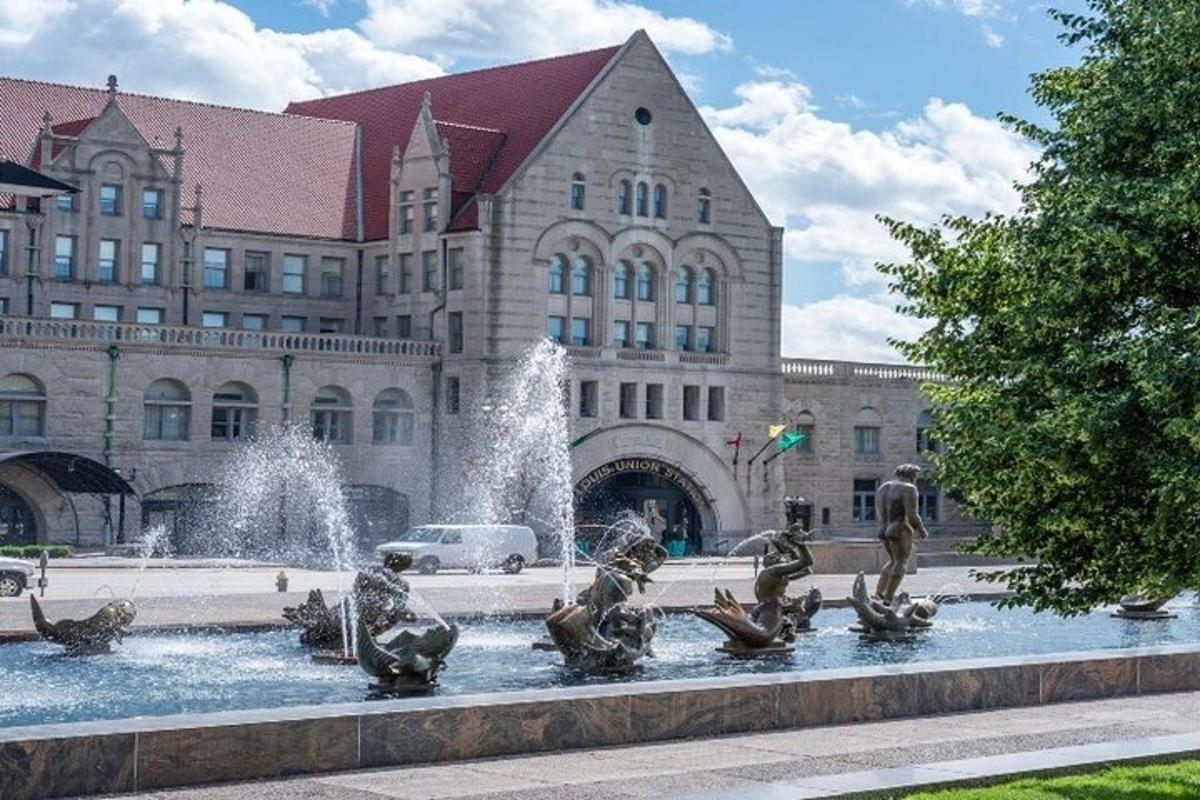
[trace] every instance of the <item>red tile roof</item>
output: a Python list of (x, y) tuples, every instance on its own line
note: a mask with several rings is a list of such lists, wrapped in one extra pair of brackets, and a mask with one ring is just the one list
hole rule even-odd
[(491, 193), (499, 189), (617, 53), (619, 48), (613, 47), (576, 54), (438, 77), (410, 83), (290, 104), (286, 112), (356, 122), (361, 126), (362, 134), (366, 239), (380, 239), (388, 236), (388, 209), (391, 157), (394, 146), (406, 147), (427, 90), (431, 94), (433, 115), (439, 120), (438, 131), (449, 138), (457, 221), (452, 217), (452, 228), (473, 227), (474, 204), (465, 199), (476, 192)]
[[(207, 227), (325, 238), (352, 239), (356, 236), (355, 189), (355, 125), (340, 122), (119, 92), (119, 105), (144, 138), (153, 146), (173, 147), (175, 127), (184, 129), (184, 205), (189, 205), (195, 184), (204, 186), (204, 220)], [(48, 110), (55, 120), (64, 120), (55, 132), (77, 134), (102, 111), (109, 96), (102, 90), (0, 77), (0, 157), (30, 165), (35, 152), (43, 113)]]

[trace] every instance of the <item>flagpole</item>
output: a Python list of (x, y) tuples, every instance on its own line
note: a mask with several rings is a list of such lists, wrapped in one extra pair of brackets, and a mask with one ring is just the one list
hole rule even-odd
[(756, 461), (758, 457), (786, 431), (788, 426), (791, 423), (785, 423), (782, 429), (774, 436), (768, 439), (766, 443), (748, 460), (747, 465), (749, 467)]

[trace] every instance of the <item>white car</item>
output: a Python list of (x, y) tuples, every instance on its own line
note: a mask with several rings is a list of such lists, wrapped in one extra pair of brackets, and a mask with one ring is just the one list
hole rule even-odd
[(379, 545), (375, 551), (381, 559), (392, 553), (404, 553), (410, 555), (417, 570), (423, 574), (433, 574), (443, 568), (460, 568), (476, 571), (498, 567), (510, 574), (519, 573), (526, 564), (535, 561), (537, 556), (537, 539), (530, 527), (513, 525), (427, 525), (413, 528), (400, 540)]
[(0, 557), (0, 597), (18, 597), (28, 585), (30, 579), (35, 573), (35, 567), (31, 563), (14, 558)]

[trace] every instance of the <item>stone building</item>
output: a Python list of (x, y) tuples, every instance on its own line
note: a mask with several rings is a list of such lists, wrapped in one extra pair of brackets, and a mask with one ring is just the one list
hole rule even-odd
[[(256, 430), (287, 420), (306, 422), (340, 454), (353, 519), (366, 542), (394, 536), (413, 523), (470, 513), (453, 502), (470, 472), (463, 458), (498, 381), (530, 345), (545, 335), (567, 346), (572, 360), (568, 403), (577, 504), (585, 521), (601, 521), (622, 508), (658, 508), (670, 526), (685, 527), (693, 549), (710, 551), (779, 520), (781, 496), (791, 488), (811, 498), (818, 527), (848, 531), (858, 480), (875, 480), (914, 438), (915, 381), (888, 381), (866, 367), (780, 361), (782, 230), (769, 223), (647, 35), (638, 32), (622, 46), (302, 102), (276, 114), (124, 93), (112, 77), (105, 91), (0, 77), (0, 155), (80, 189), (51, 199), (0, 197), (0, 503), (0, 542), (61, 541), (93, 546), (124, 541), (142, 524), (184, 525), (218, 467)], [(790, 415), (815, 426), (814, 451), (751, 463), (769, 427)], [(847, 424), (874, 411), (879, 454), (847, 451)]]

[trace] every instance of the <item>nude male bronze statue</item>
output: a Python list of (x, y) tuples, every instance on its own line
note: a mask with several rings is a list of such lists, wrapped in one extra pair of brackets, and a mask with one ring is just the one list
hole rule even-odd
[(929, 534), (918, 512), (918, 492), (916, 483), (921, 467), (911, 464), (902, 464), (895, 469), (895, 477), (881, 485), (876, 493), (876, 511), (879, 523), (879, 537), (890, 559), (881, 570), (875, 594), (882, 602), (891, 603), (905, 575), (909, 561), (913, 553), (913, 539), (916, 534), (928, 539)]

